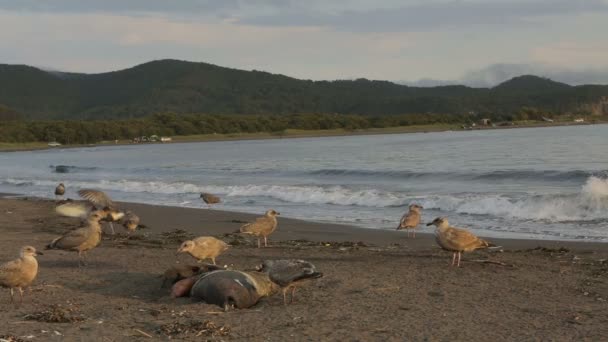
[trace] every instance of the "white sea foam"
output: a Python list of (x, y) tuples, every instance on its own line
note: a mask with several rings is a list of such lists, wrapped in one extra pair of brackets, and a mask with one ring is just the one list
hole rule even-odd
[[(138, 193), (151, 193), (180, 196), (205, 192), (214, 193), (228, 198), (261, 197), (280, 202), (319, 205), (328, 204), (347, 207), (352, 206), (379, 208), (406, 206), (411, 202), (418, 202), (426, 208), (461, 214), (483, 215), (508, 219), (532, 220), (558, 222), (603, 220), (608, 219), (608, 179), (590, 176), (578, 194), (552, 195), (528, 195), (515, 198), (506, 195), (474, 194), (435, 195), (415, 197), (403, 192), (393, 192), (376, 189), (352, 189), (342, 186), (268, 185), (203, 186), (185, 182), (136, 181), (130, 180), (104, 181), (74, 181), (69, 183), (68, 188), (92, 188), (123, 193), (131, 199), (136, 198)], [(54, 188), (57, 180), (35, 180), (5, 179), (2, 183), (16, 186), (46, 188)], [(184, 206), (188, 203), (180, 201)]]

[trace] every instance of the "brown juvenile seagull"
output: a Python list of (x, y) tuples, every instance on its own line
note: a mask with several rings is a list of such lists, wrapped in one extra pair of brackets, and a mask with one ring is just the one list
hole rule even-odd
[(258, 217), (254, 222), (243, 225), (240, 229), (240, 233), (250, 234), (256, 236), (258, 240), (258, 248), (262, 247), (261, 246), (260, 241), (260, 237), (264, 237), (264, 246), (267, 247), (267, 237), (274, 232), (277, 227), (277, 220), (276, 216), (281, 214), (271, 209), (266, 212), (264, 217)]
[(138, 216), (132, 212), (131, 211), (127, 211), (124, 216), (122, 222), (123, 227), (127, 230), (129, 234), (135, 231), (137, 228), (139, 224), (140, 220)]
[(216, 204), (221, 202), (220, 198), (219, 197), (209, 193), (202, 193), (201, 192), (200, 197), (203, 201), (205, 203), (209, 206), (207, 207), (211, 207), (212, 204)]
[(116, 234), (113, 226), (113, 222), (117, 222), (124, 217), (124, 213), (120, 211), (107, 194), (102, 191), (90, 189), (83, 189), (78, 191), (79, 196), (80, 196), (88, 201), (93, 205), (94, 209), (101, 208), (105, 212), (106, 216), (102, 221), (108, 222), (111, 228), (112, 235)]
[(208, 236), (204, 236), (202, 237), (198, 237), (194, 239), (183, 242), (175, 254), (183, 253), (187, 253), (201, 262), (205, 259), (210, 258), (215, 266), (216, 262), (215, 258), (227, 250), (229, 246), (224, 241)]
[(85, 226), (71, 231), (60, 237), (53, 240), (50, 244), (46, 246), (46, 249), (57, 249), (74, 251), (78, 252), (79, 261), (78, 264), (79, 267), (85, 263), (86, 252), (98, 246), (101, 241), (101, 227), (100, 222), (106, 215), (104, 211), (100, 210), (91, 213)]
[(466, 230), (449, 226), (448, 220), (443, 217), (439, 217), (426, 225), (428, 226), (434, 225), (437, 227), (435, 231), (436, 241), (439, 245), (439, 246), (445, 250), (453, 252), (452, 266), (454, 266), (457, 254), (458, 256), (457, 268), (460, 266), (461, 253), (473, 251), (477, 249), (482, 249), (495, 246), (496, 245), (479, 238), (473, 234)]
[(407, 230), (407, 235), (409, 238), (410, 230), (413, 231), (413, 237), (415, 238), (416, 229), (420, 222), (421, 218), (421, 212), (422, 206), (415, 204), (411, 204), (409, 207), (409, 212), (404, 215), (401, 219), (399, 226), (398, 225), (397, 230)]
[(18, 289), (20, 296), (20, 302), (23, 302), (23, 288), (28, 288), (36, 277), (38, 272), (38, 263), (36, 259), (36, 255), (42, 255), (42, 253), (37, 251), (33, 246), (24, 246), (21, 249), (19, 258), (0, 265), (0, 286), (10, 289), (11, 302), (14, 302), (14, 288)]
[(289, 259), (284, 260), (267, 260), (257, 267), (258, 271), (267, 273), (271, 281), (280, 286), (282, 290), (284, 302), (285, 306), (287, 303), (286, 294), (289, 289), (291, 289), (291, 294), (290, 303), (293, 303), (296, 286), (300, 285), (305, 281), (322, 277), (323, 273), (317, 272), (315, 266), (311, 263), (303, 260)]
[(65, 187), (63, 183), (59, 183), (59, 185), (55, 188), (55, 192), (56, 200), (63, 199), (63, 195), (65, 194)]

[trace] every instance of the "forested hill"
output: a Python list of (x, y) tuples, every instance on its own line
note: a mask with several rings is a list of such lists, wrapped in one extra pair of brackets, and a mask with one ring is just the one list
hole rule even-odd
[(225, 114), (270, 114), (329, 113), (374, 115), (442, 113), (457, 114), (473, 112), (495, 116), (511, 115), (524, 107), (531, 107), (540, 111), (558, 114), (569, 112), (586, 112), (590, 114), (607, 114), (595, 112), (608, 111), (608, 105), (601, 104), (602, 97), (608, 97), (608, 86), (585, 85), (575, 87), (534, 76), (520, 76), (490, 89), (459, 86), (445, 86), (428, 88), (410, 87), (385, 81), (355, 80), (323, 81), (301, 80), (265, 72), (236, 70), (208, 64), (169, 60), (158, 60), (115, 72), (95, 74), (48, 72), (29, 66), (0, 64), (0, 119), (26, 118), (31, 119), (98, 119), (142, 117), (161, 112)]

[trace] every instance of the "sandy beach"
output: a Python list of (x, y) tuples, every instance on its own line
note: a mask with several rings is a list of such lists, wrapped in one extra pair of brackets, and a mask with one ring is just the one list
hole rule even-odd
[[(89, 253), (89, 266), (78, 270), (75, 252), (49, 251), (39, 258), (40, 272), (31, 292), (19, 308), (12, 307), (8, 290), (0, 292), (0, 338), (14, 337), (26, 341), (56, 341), (207, 340), (281, 341), (286, 340), (403, 340), (426, 341), (459, 340), (577, 340), (598, 341), (608, 336), (608, 315), (606, 311), (608, 296), (608, 244), (596, 243), (492, 239), (503, 248), (466, 254), (461, 268), (450, 267), (451, 254), (438, 248), (431, 234), (420, 234), (409, 240), (404, 232), (374, 230), (280, 218), (278, 231), (270, 237), (270, 248), (256, 249), (253, 240), (232, 234), (244, 223), (253, 219), (254, 215), (215, 210), (166, 207), (121, 202), (121, 207), (135, 211), (146, 227), (128, 239), (121, 227), (117, 236), (106, 236), (98, 248)], [(225, 312), (218, 307), (192, 301), (188, 298), (170, 299), (167, 289), (160, 289), (162, 271), (176, 263), (195, 263), (189, 256), (174, 256), (180, 241), (198, 235), (210, 235), (223, 239), (233, 246), (217, 260), (235, 269), (251, 269), (265, 259), (301, 258), (312, 262), (326, 275), (298, 291), (294, 305), (284, 306), (280, 295), (262, 299), (254, 308)], [(41, 249), (54, 237), (78, 226), (78, 220), (56, 216), (53, 202), (34, 198), (2, 198), (0, 202), (0, 262), (14, 259), (21, 246), (29, 244)], [(39, 322), (36, 315), (57, 309), (65, 315), (66, 323)], [(210, 329), (194, 329), (199, 324)]]

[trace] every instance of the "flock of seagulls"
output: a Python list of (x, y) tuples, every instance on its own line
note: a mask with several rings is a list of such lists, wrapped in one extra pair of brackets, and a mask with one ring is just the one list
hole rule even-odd
[[(291, 292), (290, 304), (293, 300), (296, 287), (309, 280), (323, 276), (312, 263), (302, 260), (267, 260), (257, 267), (255, 272), (226, 270), (216, 265), (216, 258), (229, 249), (229, 244), (208, 235), (182, 242), (175, 254), (187, 253), (200, 263), (207, 259), (211, 259), (213, 265), (190, 266), (184, 265), (173, 267), (165, 272), (163, 286), (168, 280), (173, 284), (175, 296), (189, 295), (223, 307), (227, 309), (233, 307), (242, 308), (255, 304), (259, 298), (265, 297), (278, 290), (282, 291), (284, 304), (287, 304), (287, 293)], [(139, 216), (129, 211), (122, 211), (102, 190), (84, 189), (78, 191), (79, 196), (87, 201), (83, 203), (63, 199), (66, 189), (62, 182), (54, 189), (57, 202), (55, 211), (62, 216), (81, 218), (82, 222), (80, 227), (52, 240), (45, 248), (78, 252), (78, 267), (86, 266), (86, 254), (102, 242), (102, 222), (108, 222), (111, 228), (111, 233), (115, 234), (113, 223), (121, 223), (129, 234), (135, 231), (140, 223)], [(14, 302), (14, 289), (18, 290), (22, 302), (24, 289), (29, 287), (36, 277), (38, 272), (37, 255), (43, 255), (31, 246), (23, 246), (18, 258), (0, 265), (0, 286), (10, 289), (11, 302)], [(437, 243), (442, 249), (452, 252), (452, 266), (459, 267), (462, 253), (495, 246), (464, 229), (450, 226), (446, 217), (438, 217), (426, 226), (436, 225), (435, 238)], [(277, 229), (279, 213), (271, 209), (253, 222), (244, 225), (240, 228), (239, 233), (252, 235), (257, 238), (257, 246), (261, 249), (261, 239), (264, 238), (264, 246), (268, 247), (268, 237)], [(411, 204), (408, 211), (401, 219), (397, 230), (405, 230), (415, 238), (415, 232), (421, 221), (421, 211), (423, 207), (417, 204)], [(208, 206), (220, 202), (219, 197), (203, 192), (200, 197)]]

